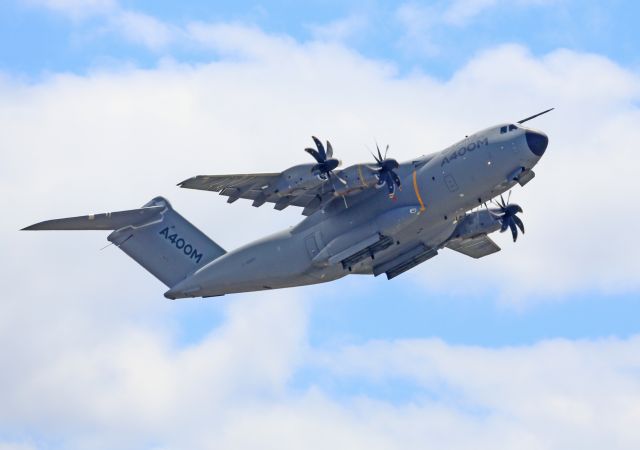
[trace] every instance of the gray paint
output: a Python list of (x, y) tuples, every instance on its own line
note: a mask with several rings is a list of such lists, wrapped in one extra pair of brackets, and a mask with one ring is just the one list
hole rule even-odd
[[(544, 134), (522, 127), (502, 134), (500, 129), (511, 124), (502, 124), (478, 132), (437, 153), (403, 163), (396, 171), (403, 185), (393, 200), (389, 198), (386, 187), (375, 187), (375, 174), (367, 164), (356, 165), (335, 172), (348, 183), (335, 186), (309, 175), (311, 164), (295, 166), (279, 174), (256, 174), (194, 177), (181, 183), (182, 187), (217, 191), (229, 197), (229, 203), (247, 197), (257, 207), (269, 201), (279, 210), (292, 205), (302, 207), (307, 217), (295, 227), (264, 238), (227, 253), (172, 209), (166, 200), (159, 197), (142, 209), (118, 213), (118, 221), (99, 227), (77, 218), (43, 222), (27, 229), (115, 229), (108, 238), (169, 286), (166, 298), (204, 297), (312, 284), (331, 281), (352, 273), (395, 276), (434, 256), (445, 246), (475, 258), (500, 250), (486, 235), (499, 229), (499, 223), (486, 211), (467, 212), (518, 184), (524, 185), (533, 178), (533, 168), (541, 158), (528, 147), (525, 132)], [(204, 255), (197, 263), (161, 231), (172, 225), (180, 238)], [(134, 226), (142, 216), (152, 222), (140, 228)], [(148, 213), (148, 207), (164, 206), (162, 213)]]

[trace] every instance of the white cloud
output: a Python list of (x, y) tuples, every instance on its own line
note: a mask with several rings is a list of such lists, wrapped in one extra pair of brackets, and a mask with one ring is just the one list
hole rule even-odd
[(99, 14), (105, 14), (110, 13), (118, 9), (118, 4), (116, 0), (23, 0), (25, 3), (44, 7), (67, 15), (75, 19), (80, 19)]
[(398, 409), (424, 417), (436, 411), (437, 423), (422, 422), (421, 431), (428, 448), (511, 448), (520, 440), (519, 448), (562, 448), (575, 445), (581, 448), (604, 448), (614, 439), (616, 448), (633, 448), (640, 443), (640, 436), (633, 425), (640, 415), (640, 387), (636, 375), (640, 362), (636, 351), (639, 341), (637, 337), (625, 341), (605, 340), (594, 342), (548, 341), (531, 346), (488, 350), (474, 347), (450, 346), (438, 340), (376, 342), (328, 353), (319, 364), (331, 368), (335, 377), (351, 377), (361, 384), (368, 380), (381, 386), (393, 380), (414, 383), (425, 389), (425, 397), (412, 407)]
[(109, 19), (112, 27), (121, 35), (126, 39), (144, 46), (153, 50), (158, 50), (164, 48), (174, 40), (178, 34), (178, 30), (163, 22), (151, 16), (131, 11), (124, 10), (119, 12)]
[(102, 20), (102, 24), (96, 28), (101, 34), (106, 33), (114, 34), (125, 40), (145, 47), (153, 51), (161, 51), (182, 38), (182, 33), (179, 27), (164, 22), (152, 16), (122, 7), (117, 0), (23, 0), (27, 3), (46, 8), (65, 15), (77, 21), (97, 18)]
[[(490, 0), (456, 0), (433, 2), (427, 4), (411, 1), (400, 4), (395, 12), (395, 19), (404, 31), (399, 40), (399, 45), (406, 51), (430, 57), (440, 53), (441, 49), (436, 37), (439, 31), (451, 27), (460, 28), (467, 27), (483, 13), (498, 14), (503, 11), (508, 11), (514, 8), (529, 8), (538, 6), (551, 6), (560, 2), (562, 0), (516, 0), (512, 1)], [(449, 39), (455, 38), (454, 34), (450, 35)]]
[(469, 22), (473, 18), (484, 11), (496, 6), (499, 3), (498, 0), (456, 0), (443, 12), (443, 20), (447, 23), (454, 25), (463, 25)]
[(368, 26), (368, 22), (364, 16), (360, 15), (354, 15), (335, 20), (327, 23), (310, 26), (314, 39), (322, 41), (345, 41), (360, 33)]
[(186, 34), (189, 40), (204, 47), (213, 50), (224, 57), (238, 57), (272, 61), (278, 58), (287, 58), (290, 53), (296, 53), (299, 47), (296, 41), (287, 35), (266, 35), (258, 27), (236, 24), (193, 22), (186, 26)]
[[(0, 179), (2, 217), (0, 255), (4, 278), (0, 346), (4, 362), (0, 376), (0, 436), (27, 430), (70, 448), (410, 448), (638, 448), (638, 338), (592, 342), (551, 341), (528, 347), (495, 350), (448, 345), (436, 340), (381, 342), (321, 352), (307, 338), (304, 289), (200, 301), (203, 314), (225, 311), (223, 325), (188, 347), (179, 344), (175, 317), (193, 303), (169, 302), (160, 297), (164, 287), (115, 248), (97, 251), (104, 243), (104, 233), (19, 233), (16, 229), (45, 218), (136, 207), (159, 193), (172, 199), (175, 207), (228, 249), (299, 220), (298, 211), (276, 212), (240, 201), (231, 206), (212, 193), (178, 190), (173, 184), (194, 174), (278, 170), (309, 159), (303, 150), (313, 133), (330, 139), (345, 164), (363, 160), (374, 137), (390, 143), (394, 157), (404, 160), (442, 148), (472, 130), (555, 106), (559, 109), (535, 122), (551, 135), (551, 144), (530, 186), (516, 190), (514, 199), (524, 206), (527, 234), (515, 245), (498, 236), (503, 252), (477, 262), (444, 252), (398, 282), (426, 279), (431, 289), (451, 290), (463, 275), (470, 285), (487, 287), (507, 297), (520, 291), (526, 300), (596, 289), (638, 292), (638, 243), (626, 235), (640, 218), (628, 200), (639, 194), (633, 171), (639, 155), (629, 143), (638, 142), (640, 76), (601, 57), (562, 50), (537, 58), (518, 46), (503, 46), (476, 56), (449, 80), (441, 83), (422, 74), (399, 78), (389, 64), (367, 59), (335, 43), (299, 43), (286, 36), (268, 36), (256, 28), (202, 24), (190, 30), (223, 56), (210, 64), (186, 65), (166, 61), (154, 70), (96, 71), (84, 76), (61, 74), (31, 86), (0, 78), (0, 147), (3, 151)], [(337, 383), (410, 384), (416, 392), (408, 402), (387, 401), (365, 391), (359, 395), (338, 395), (312, 375), (305, 385), (290, 382), (316, 369)]]
[[(634, 425), (640, 417), (640, 383), (636, 374), (640, 365), (637, 349), (640, 338), (589, 342), (551, 341), (530, 346), (496, 349), (448, 345), (438, 340), (378, 341), (326, 351), (310, 347), (306, 333), (306, 312), (301, 299), (278, 292), (250, 298), (237, 297), (225, 304), (226, 320), (222, 326), (192, 345), (178, 349), (170, 332), (126, 321), (117, 326), (126, 316), (108, 319), (115, 328), (106, 333), (91, 329), (96, 322), (101, 329), (106, 319), (94, 311), (79, 316), (83, 326), (70, 320), (60, 327), (55, 323), (74, 311), (67, 306), (49, 310), (48, 321), (33, 329), (35, 298), (28, 298), (24, 316), (15, 317), (12, 326), (0, 328), (0, 350), (11, 363), (3, 368), (1, 391), (0, 429), (36, 430), (43, 449), (52, 441), (68, 449), (149, 448), (235, 449), (268, 448), (440, 449), (492, 448), (561, 449), (574, 444), (586, 449), (612, 448), (635, 449), (640, 442), (640, 434)], [(374, 393), (408, 388), (411, 395), (407, 400), (385, 400)], [(342, 383), (360, 386), (353, 392), (336, 394), (331, 387)], [(174, 314), (180, 304), (155, 303), (167, 315)], [(292, 383), (293, 378), (310, 372), (320, 374), (303, 382)], [(62, 290), (54, 286), (52, 295), (60, 295)]]

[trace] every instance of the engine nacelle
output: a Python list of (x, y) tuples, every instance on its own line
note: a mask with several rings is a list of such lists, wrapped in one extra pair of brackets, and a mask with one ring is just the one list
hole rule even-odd
[(324, 182), (311, 172), (314, 164), (301, 164), (287, 169), (281, 173), (279, 178), (265, 193), (267, 197), (271, 195), (276, 194), (281, 197), (293, 194), (299, 191), (303, 191), (311, 188), (319, 183)]
[(347, 183), (334, 182), (335, 194), (338, 196), (347, 196), (353, 193), (359, 192), (363, 189), (373, 186), (378, 183), (377, 172), (366, 165), (361, 164), (348, 167), (338, 172), (339, 177)]
[(483, 234), (488, 234), (496, 231), (500, 229), (501, 223), (499, 219), (486, 210), (481, 210), (468, 214), (459, 220), (458, 224), (451, 236), (450, 239), (468, 239)]

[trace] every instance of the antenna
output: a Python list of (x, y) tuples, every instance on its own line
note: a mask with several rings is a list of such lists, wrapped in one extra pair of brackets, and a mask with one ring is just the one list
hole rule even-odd
[(547, 110), (536, 114), (532, 116), (528, 117), (517, 122), (518, 124), (522, 124), (524, 123), (540, 116), (554, 110), (556, 108), (551, 108)]

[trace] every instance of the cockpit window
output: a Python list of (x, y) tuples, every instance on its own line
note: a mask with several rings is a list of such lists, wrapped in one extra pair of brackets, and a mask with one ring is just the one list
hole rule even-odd
[(502, 126), (500, 129), (500, 133), (503, 134), (513, 131), (518, 129), (517, 125), (512, 124), (507, 126)]

